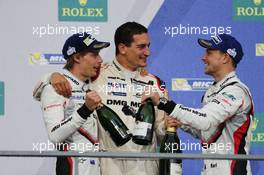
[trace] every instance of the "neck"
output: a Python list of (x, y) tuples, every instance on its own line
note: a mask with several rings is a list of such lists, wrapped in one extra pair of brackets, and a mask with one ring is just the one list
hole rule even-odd
[(75, 67), (76, 68), (72, 68), (70, 71), (76, 78), (84, 82), (85, 81), (90, 77), (87, 77), (82, 74), (81, 75), (80, 69), (79, 69)]
[(137, 70), (137, 68), (136, 68), (127, 61), (126, 57), (119, 54), (116, 56), (116, 58), (117, 60), (120, 65), (126, 69), (130, 71), (132, 71), (132, 72)]
[(234, 71), (234, 68), (229, 68), (231, 69), (222, 69), (213, 75), (214, 78), (216, 82), (218, 82), (224, 79), (230, 72)]

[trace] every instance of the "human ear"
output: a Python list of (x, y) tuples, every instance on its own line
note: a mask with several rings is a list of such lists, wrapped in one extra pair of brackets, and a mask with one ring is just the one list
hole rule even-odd
[(126, 52), (126, 45), (122, 43), (121, 42), (118, 46), (119, 51), (123, 56)]

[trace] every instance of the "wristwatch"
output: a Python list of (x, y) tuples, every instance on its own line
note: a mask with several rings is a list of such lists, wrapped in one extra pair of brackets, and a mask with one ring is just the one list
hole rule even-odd
[(167, 99), (168, 98), (162, 97), (161, 97), (159, 101), (159, 103), (157, 107), (158, 107), (158, 109), (162, 110), (169, 114), (171, 113), (176, 105), (176, 103)]
[(164, 97), (160, 97), (158, 107), (158, 109), (164, 110), (167, 103), (168, 103), (168, 99)]

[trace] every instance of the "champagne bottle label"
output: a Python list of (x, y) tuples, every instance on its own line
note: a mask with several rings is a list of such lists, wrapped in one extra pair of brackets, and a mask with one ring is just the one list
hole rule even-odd
[(147, 130), (150, 129), (151, 129), (152, 125), (152, 124), (145, 122), (137, 122), (134, 128), (133, 133), (134, 136), (146, 136), (147, 134)]
[(182, 171), (181, 164), (175, 163), (170, 163), (170, 175), (181, 175), (182, 173)]

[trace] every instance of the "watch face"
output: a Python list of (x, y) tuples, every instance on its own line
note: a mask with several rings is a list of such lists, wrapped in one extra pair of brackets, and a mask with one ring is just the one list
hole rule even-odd
[(166, 104), (168, 100), (164, 97), (161, 97), (160, 99), (160, 103), (165, 104)]

